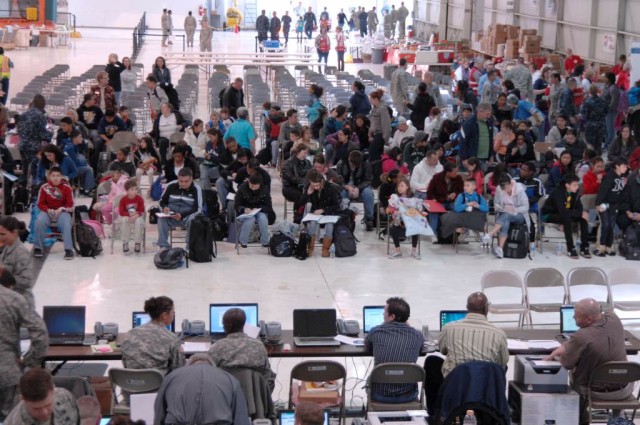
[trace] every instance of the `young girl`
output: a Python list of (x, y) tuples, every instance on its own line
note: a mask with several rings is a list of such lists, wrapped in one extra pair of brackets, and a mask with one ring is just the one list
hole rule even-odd
[(159, 163), (159, 158), (152, 141), (151, 137), (147, 136), (140, 139), (140, 143), (136, 150), (134, 151), (133, 156), (134, 163), (136, 167), (136, 178), (139, 183), (143, 175), (148, 175), (149, 186), (152, 186), (154, 178), (154, 174), (157, 169), (157, 163)]
[(499, 132), (495, 135), (494, 140), (494, 149), (497, 162), (504, 162), (506, 158), (507, 154), (507, 147), (515, 138), (515, 134), (513, 131), (513, 123), (507, 120), (503, 120), (501, 124), (501, 128)]
[(111, 225), (113, 221), (113, 202), (117, 196), (125, 194), (125, 184), (128, 178), (121, 170), (115, 170), (112, 176), (111, 189), (108, 195), (102, 195), (99, 201), (94, 204), (93, 209), (100, 212), (103, 216), (107, 225)]
[(567, 173), (573, 174), (572, 161), (572, 156), (570, 151), (566, 150), (562, 152), (558, 161), (554, 162), (549, 171), (549, 175), (546, 188), (547, 192), (551, 192), (562, 180)]
[(467, 170), (469, 178), (473, 178), (476, 182), (476, 191), (479, 195), (483, 195), (484, 179), (484, 174), (480, 167), (480, 162), (476, 158), (472, 157), (467, 159), (463, 164)]
[[(409, 181), (404, 177), (398, 177), (396, 187), (396, 194), (391, 196), (387, 209), (387, 213), (391, 215), (391, 220), (389, 232), (393, 240), (394, 250), (389, 256), (390, 259), (396, 259), (402, 257), (402, 252), (400, 248), (400, 238), (405, 236), (405, 227), (401, 217), (400, 207), (403, 206), (408, 209), (412, 210), (416, 213), (426, 217), (427, 213), (422, 211), (423, 201), (417, 198), (413, 198), (413, 194), (411, 190)], [(411, 242), (412, 248), (410, 257), (416, 260), (420, 260), (420, 256), (417, 251), (417, 247), (419, 239), (419, 235), (411, 235)]]
[(140, 254), (145, 222), (144, 217), (145, 210), (144, 201), (138, 193), (138, 186), (135, 180), (127, 180), (124, 187), (127, 194), (121, 198), (118, 208), (118, 212), (121, 226), (121, 236), (123, 244), (123, 252), (128, 254), (132, 227), (134, 231), (134, 253)]

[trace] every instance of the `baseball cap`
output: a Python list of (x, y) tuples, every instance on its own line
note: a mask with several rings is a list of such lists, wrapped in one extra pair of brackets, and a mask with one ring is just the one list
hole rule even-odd
[(423, 131), (419, 130), (420, 131), (416, 131), (414, 135), (414, 143), (419, 143), (421, 142), (427, 138), (427, 134)]

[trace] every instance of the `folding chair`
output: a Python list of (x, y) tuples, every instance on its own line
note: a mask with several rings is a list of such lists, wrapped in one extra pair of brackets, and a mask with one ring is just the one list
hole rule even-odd
[[(237, 255), (239, 255), (241, 246), (239, 240), (242, 224), (238, 219), (237, 221), (237, 217), (235, 209), (232, 214), (232, 218), (235, 229), (235, 248)], [(263, 248), (259, 241), (257, 242), (249, 242), (246, 247), (257, 248)], [(254, 225), (255, 230), (258, 226), (257, 221)]]
[(633, 421), (636, 412), (640, 406), (640, 393), (636, 396), (631, 395), (623, 400), (598, 400), (594, 394), (592, 389), (595, 385), (612, 384), (629, 384), (640, 380), (640, 364), (634, 362), (620, 361), (615, 361), (606, 363), (597, 367), (592, 373), (589, 382), (587, 400), (589, 415), (589, 419), (591, 424), (592, 411), (597, 410), (633, 410), (631, 421)]
[[(529, 325), (533, 327), (532, 317), (531, 312), (546, 313), (557, 313), (562, 305), (566, 304), (567, 300), (567, 290), (565, 284), (564, 276), (558, 270), (551, 268), (535, 268), (526, 272), (524, 279), (525, 294), (528, 304), (529, 310), (528, 314), (529, 320)], [(554, 303), (544, 302), (532, 302), (532, 288), (539, 289), (545, 293), (545, 298), (549, 298), (549, 292), (556, 288), (561, 288), (562, 292), (562, 299), (558, 302)]]
[(595, 267), (579, 267), (573, 269), (568, 272), (567, 277), (568, 297), (567, 299), (569, 304), (574, 305), (581, 299), (588, 297), (595, 299), (599, 302), (603, 310), (613, 311), (613, 305), (611, 299), (611, 292), (606, 274), (602, 269)]
[(608, 279), (612, 302), (614, 308), (624, 311), (640, 311), (640, 297), (636, 296), (640, 293), (640, 269), (636, 268), (619, 268), (612, 270), (608, 273)]
[[(481, 279), (481, 290), (488, 297), (487, 290), (496, 288), (500, 288), (500, 294), (508, 298), (508, 294), (516, 296), (515, 292), (520, 292), (520, 302), (490, 303), (489, 308), (489, 312), (493, 314), (519, 314), (518, 327), (522, 328), (528, 313), (528, 308), (524, 284), (519, 276), (516, 272), (509, 270), (493, 270), (485, 273)], [(517, 291), (510, 290), (506, 288), (516, 289)]]
[(334, 361), (305, 361), (294, 366), (291, 372), (289, 383), (289, 388), (288, 409), (293, 409), (293, 390), (294, 388), (293, 381), (296, 380), (303, 382), (321, 382), (341, 380), (340, 388), (338, 392), (339, 421), (344, 424), (344, 400), (346, 372), (344, 366)]
[[(392, 219), (391, 215), (386, 215), (387, 225), (386, 239), (387, 255), (391, 254), (390, 253), (391, 247), (391, 235), (390, 237), (391, 224), (393, 221), (393, 217)], [(421, 253), (421, 239), (419, 234), (418, 236), (417, 252), (419, 256)], [(406, 241), (408, 241), (408, 244), (411, 245), (411, 238), (410, 236), (406, 236)]]
[(128, 395), (133, 394), (151, 393), (157, 391), (160, 387), (164, 378), (160, 371), (153, 369), (137, 369), (111, 368), (108, 373), (112, 387), (113, 397), (117, 404), (112, 409), (113, 415), (129, 415), (130, 411), (128, 400), (125, 395), (119, 402), (116, 393), (116, 388), (120, 387), (123, 393)]
[[(425, 410), (424, 398), (425, 394), (423, 385), (425, 378), (425, 372), (423, 368), (416, 364), (412, 363), (388, 363), (375, 366), (368, 379), (366, 390), (367, 390), (367, 412), (374, 411), (391, 411), (414, 410)], [(379, 385), (390, 384), (418, 384), (419, 388), (419, 394), (416, 400), (404, 403), (385, 403), (372, 400), (373, 385)]]
[[(122, 236), (121, 231), (122, 230), (121, 221), (122, 217), (119, 216), (118, 211), (119, 205), (124, 195), (120, 195), (114, 199), (113, 204), (113, 217), (112, 234), (110, 244), (110, 253), (113, 254), (114, 252), (114, 244), (116, 239), (122, 240)], [(142, 254), (146, 253), (146, 226), (144, 226), (142, 236)], [(142, 218), (146, 222), (146, 211)]]

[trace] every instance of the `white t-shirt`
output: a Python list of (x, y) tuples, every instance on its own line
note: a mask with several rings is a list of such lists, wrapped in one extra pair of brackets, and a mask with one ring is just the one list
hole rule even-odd
[(172, 113), (167, 117), (161, 114), (159, 122), (159, 129), (160, 137), (163, 137), (169, 139), (173, 133), (175, 133), (178, 129), (177, 121), (175, 114)]

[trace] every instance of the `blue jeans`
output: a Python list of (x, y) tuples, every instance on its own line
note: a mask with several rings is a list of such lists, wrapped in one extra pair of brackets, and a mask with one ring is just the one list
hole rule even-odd
[[(439, 213), (428, 214), (428, 219), (429, 225), (433, 231), (435, 233), (436, 233), (439, 225), (439, 218), (441, 214)], [(452, 211), (454, 203), (452, 202), (447, 202), (442, 204), (444, 208), (448, 211)]]
[(35, 248), (43, 249), (46, 234), (49, 227), (56, 227), (61, 231), (63, 238), (64, 250), (73, 250), (73, 242), (71, 230), (71, 216), (68, 212), (63, 212), (57, 217), (57, 222), (53, 223), (49, 214), (45, 211), (41, 211), (37, 216), (35, 226), (35, 239), (34, 244)]
[(383, 403), (406, 403), (417, 400), (418, 396), (418, 392), (416, 388), (414, 391), (407, 393), (394, 396), (390, 396), (379, 394), (372, 390), (372, 400)]
[(513, 215), (506, 213), (499, 213), (496, 219), (496, 224), (499, 224), (501, 227), (499, 233), (499, 237), (507, 237), (510, 225), (511, 224), (521, 224), (526, 221), (522, 214)]
[(324, 142), (324, 149), (325, 153), (326, 163), (330, 165), (333, 164), (334, 146), (330, 143)]
[(186, 244), (188, 247), (189, 239), (189, 229), (191, 221), (190, 217), (181, 220), (177, 220), (169, 218), (162, 218), (158, 217), (158, 240), (157, 245), (161, 248), (170, 248), (168, 240), (169, 232), (170, 228), (174, 228), (182, 226), (186, 228)]
[(92, 191), (95, 186), (95, 181), (93, 169), (90, 166), (86, 165), (84, 166), (78, 167), (78, 175), (80, 179), (83, 183), (84, 190), (87, 192)]
[[(309, 235), (318, 237), (317, 236), (319, 227), (318, 222), (317, 222), (312, 221), (307, 223), (307, 230), (309, 234)], [(333, 233), (334, 225), (331, 223), (329, 223), (324, 225), (325, 236), (331, 238), (333, 237)]]
[(280, 148), (278, 139), (274, 139), (270, 141), (271, 147), (271, 156), (272, 154), (271, 164), (275, 166), (277, 164), (279, 157), (279, 152)]
[(251, 231), (254, 227), (257, 222), (259, 228), (260, 238), (260, 243), (263, 245), (267, 245), (269, 242), (269, 238), (268, 219), (266, 213), (259, 212), (255, 216), (242, 219), (237, 219), (241, 225), (240, 233), (239, 237), (239, 241), (241, 245), (247, 245), (249, 237)]
[(211, 180), (216, 180), (216, 188), (217, 186), (217, 180), (220, 176), (218, 166), (207, 165), (205, 164), (200, 164), (200, 184), (203, 189), (211, 189)]
[(230, 191), (231, 182), (221, 177), (216, 180), (216, 188), (218, 195), (220, 203), (223, 209), (227, 209), (227, 197)]
[[(373, 220), (374, 212), (374, 194), (372, 189), (370, 186), (363, 189), (360, 193), (359, 199), (363, 202), (365, 211), (365, 220)], [(341, 193), (342, 198), (348, 198), (348, 193), (345, 189)]]
[(120, 91), (116, 91), (115, 94), (116, 105), (119, 106), (121, 105), (120, 100), (121, 102), (121, 98), (122, 92)]
[(605, 121), (606, 125), (606, 136), (605, 147), (609, 147), (615, 136), (615, 120), (618, 114), (617, 109), (616, 111), (610, 112), (606, 115)]

